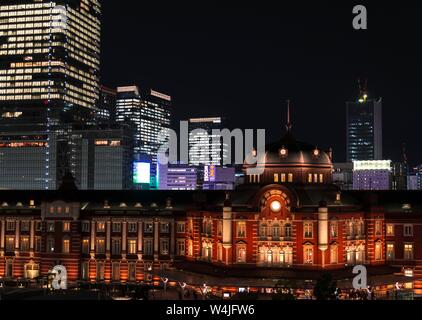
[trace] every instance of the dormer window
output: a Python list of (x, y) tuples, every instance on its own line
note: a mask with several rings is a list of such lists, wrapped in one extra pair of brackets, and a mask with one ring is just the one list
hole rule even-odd
[(288, 156), (288, 150), (284, 147), (280, 149), (279, 153), (282, 158), (284, 158)]

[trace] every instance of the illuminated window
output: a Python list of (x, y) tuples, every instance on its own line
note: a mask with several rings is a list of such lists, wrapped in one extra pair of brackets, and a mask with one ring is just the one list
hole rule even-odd
[(29, 237), (21, 237), (20, 250), (22, 252), (28, 252), (29, 250)]
[(319, 174), (319, 183), (324, 183), (324, 175), (323, 174)]
[(387, 236), (394, 236), (394, 224), (387, 224), (386, 229)]
[(237, 248), (237, 263), (246, 263), (246, 249), (245, 245), (238, 245)]
[(277, 183), (279, 182), (279, 175), (278, 174), (274, 174), (274, 182)]
[(280, 179), (282, 183), (286, 183), (286, 174), (282, 173), (284, 174), (281, 174), (281, 179)]
[(293, 175), (294, 174), (290, 173), (288, 175), (288, 181), (289, 183), (293, 183)]
[(395, 258), (395, 247), (394, 243), (388, 243), (387, 246), (387, 260), (390, 261), (394, 260)]
[(96, 253), (99, 254), (105, 254), (105, 240), (102, 238), (97, 238), (96, 243)]
[(305, 245), (307, 246), (304, 246), (304, 264), (313, 264), (313, 247), (309, 245)]
[(132, 239), (128, 240), (128, 253), (131, 255), (135, 255), (137, 252), (137, 243), (136, 239)]
[(313, 175), (312, 174), (308, 174), (308, 183), (312, 183), (313, 181)]
[(338, 245), (332, 245), (330, 248), (330, 260), (331, 264), (337, 264), (338, 262)]
[(375, 245), (375, 260), (378, 261), (382, 260), (382, 244), (381, 242), (377, 242)]
[(97, 222), (97, 232), (105, 232), (106, 226), (107, 225), (103, 222)]
[(413, 244), (405, 244), (404, 247), (404, 260), (413, 260), (414, 256), (414, 248)]
[(62, 252), (63, 253), (67, 254), (70, 253), (70, 240), (68, 238), (64, 238), (66, 239), (63, 239), (63, 243)]
[(311, 222), (304, 222), (304, 238), (307, 239), (312, 239), (313, 237), (313, 223)]
[(89, 239), (83, 239), (82, 242), (82, 254), (89, 254)]
[(69, 222), (63, 222), (63, 232), (70, 232), (71, 227), (71, 223)]
[(272, 235), (273, 239), (279, 239), (280, 237), (280, 225), (278, 224), (274, 224), (272, 227)]

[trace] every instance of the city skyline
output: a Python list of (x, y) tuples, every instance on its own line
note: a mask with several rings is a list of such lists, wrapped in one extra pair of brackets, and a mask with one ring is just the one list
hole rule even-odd
[[(170, 15), (174, 6), (168, 5), (158, 10), (152, 3), (132, 4), (132, 10), (128, 11), (111, 2), (103, 4), (104, 31), (102, 56), (102, 84), (116, 86), (133, 82), (143, 86), (156, 87), (175, 97), (175, 121), (195, 116), (227, 116), (234, 128), (268, 128), (268, 143), (278, 139), (283, 131), (285, 99), (292, 99), (296, 135), (302, 140), (323, 143), (321, 147), (334, 149), (334, 162), (346, 161), (346, 101), (359, 98), (358, 78), (368, 78), (369, 95), (383, 98), (384, 114), (384, 153), (386, 158), (396, 161), (401, 160), (402, 144), (406, 142), (409, 162), (416, 166), (422, 158), (422, 153), (417, 147), (418, 140), (410, 128), (416, 126), (419, 113), (417, 109), (417, 71), (420, 66), (416, 60), (418, 51), (410, 40), (414, 37), (413, 19), (404, 19), (413, 13), (411, 8), (395, 8), (368, 6), (371, 27), (366, 31), (354, 31), (351, 25), (353, 6), (346, 3), (330, 6), (326, 3), (308, 6), (309, 10), (303, 11), (300, 5), (285, 5), (283, 11), (271, 11), (271, 6), (254, 11), (246, 5), (236, 11), (234, 6), (180, 6), (184, 13), (181, 17)], [(255, 112), (255, 106), (265, 106), (266, 113)], [(117, 40), (111, 33), (120, 36), (118, 51), (113, 49)], [(144, 44), (148, 45), (148, 50), (142, 50)]]

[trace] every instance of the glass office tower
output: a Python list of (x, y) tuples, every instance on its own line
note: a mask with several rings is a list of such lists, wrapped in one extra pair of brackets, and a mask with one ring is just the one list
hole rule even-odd
[[(142, 91), (141, 92), (137, 86), (117, 87), (116, 112), (116, 122), (131, 123), (134, 129), (134, 150), (135, 160), (139, 160), (140, 157), (147, 156), (151, 161), (151, 188), (157, 188), (157, 164), (158, 152), (160, 147), (168, 136), (171, 123), (171, 114), (172, 98), (167, 95), (151, 89)], [(164, 140), (159, 140), (160, 133), (163, 133)]]
[(358, 100), (359, 101), (347, 102), (347, 161), (350, 162), (355, 161), (378, 160), (383, 160), (382, 143), (382, 99), (380, 98), (375, 99), (369, 98), (367, 92), (362, 92)]
[(2, 0), (0, 4), (0, 124), (25, 124), (58, 125), (68, 122), (85, 122), (91, 118), (98, 104), (100, 87), (99, 80), (100, 58), (101, 7), (98, 0), (58, 0), (54, 1), (40, 0), (36, 1), (26, 0)]

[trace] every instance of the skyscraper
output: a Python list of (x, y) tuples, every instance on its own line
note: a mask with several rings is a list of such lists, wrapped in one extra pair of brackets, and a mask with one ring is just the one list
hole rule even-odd
[(100, 19), (101, 11), (99, 0), (59, 0), (55, 1), (43, 0), (34, 1), (28, 0), (2, 0), (0, 10), (0, 124), (40, 124), (44, 126), (59, 125), (64, 122), (85, 122), (91, 118), (99, 100), (100, 41), (101, 25)]
[(134, 126), (134, 150), (135, 158), (142, 155), (148, 155), (151, 159), (151, 187), (156, 189), (157, 185), (156, 177), (157, 169), (157, 157), (158, 151), (163, 141), (159, 141), (159, 135), (162, 131), (165, 137), (168, 136), (171, 122), (171, 108), (172, 98), (169, 96), (154, 90), (145, 90), (141, 92), (137, 86), (117, 87), (116, 116), (116, 121), (130, 123)]
[(98, 106), (98, 109), (96, 113), (96, 121), (102, 123), (111, 123), (115, 122), (116, 110), (116, 102), (117, 90), (103, 86), (101, 86), (100, 94), (100, 98)]
[(189, 120), (189, 164), (194, 166), (209, 165), (213, 165), (220, 166), (224, 165), (224, 159), (226, 159), (228, 155), (228, 147), (219, 137), (221, 136), (213, 134), (213, 129), (222, 130), (225, 126), (225, 120), (220, 117), (209, 117), (207, 118), (193, 118)]
[(357, 161), (374, 160), (383, 160), (382, 131), (382, 98), (370, 98), (367, 91), (366, 86), (363, 88), (361, 87), (358, 101), (347, 102), (347, 162)]

